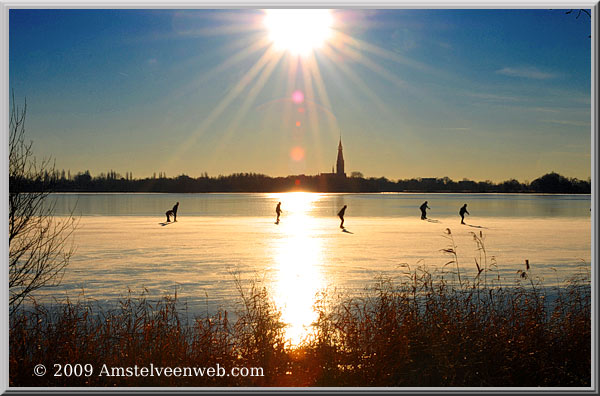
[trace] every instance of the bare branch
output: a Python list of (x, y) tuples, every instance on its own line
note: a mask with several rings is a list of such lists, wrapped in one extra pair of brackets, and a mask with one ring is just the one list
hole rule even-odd
[(49, 159), (37, 162), (32, 150), (33, 142), (25, 140), (26, 101), (22, 110), (16, 104), (13, 92), (9, 126), (9, 288), (10, 294), (9, 301), (11, 313), (15, 311), (32, 292), (46, 286), (59, 285), (74, 250), (71, 236), (78, 225), (72, 212), (63, 218), (55, 217), (56, 201), (51, 198), (52, 180), (48, 176), (54, 174), (54, 165)]

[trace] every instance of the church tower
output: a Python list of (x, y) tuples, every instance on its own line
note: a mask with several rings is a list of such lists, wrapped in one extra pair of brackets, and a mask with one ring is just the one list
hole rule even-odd
[(342, 148), (341, 135), (338, 147), (337, 166), (337, 170), (336, 174), (339, 176), (347, 177), (346, 176), (344, 169), (343, 146)]

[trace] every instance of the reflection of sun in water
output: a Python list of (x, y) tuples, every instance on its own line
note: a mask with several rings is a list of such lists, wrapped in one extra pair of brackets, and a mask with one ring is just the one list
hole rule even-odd
[(316, 229), (315, 219), (310, 214), (315, 202), (320, 198), (319, 194), (295, 192), (282, 194), (272, 194), (274, 198), (282, 203), (282, 219), (279, 225), (282, 238), (278, 240), (274, 254), (274, 258), (277, 271), (274, 282), (274, 292), (275, 302), (281, 310), (283, 322), (287, 324), (286, 334), (293, 346), (300, 343), (317, 317), (313, 307), (316, 293), (323, 288), (323, 280), (321, 271), (322, 249), (321, 242), (318, 236), (313, 233)]
[(295, 55), (307, 55), (314, 49), (320, 48), (332, 35), (332, 30), (333, 18), (330, 10), (322, 9), (271, 9), (265, 11), (264, 24), (268, 30), (269, 38), (273, 43), (276, 49), (285, 50)]

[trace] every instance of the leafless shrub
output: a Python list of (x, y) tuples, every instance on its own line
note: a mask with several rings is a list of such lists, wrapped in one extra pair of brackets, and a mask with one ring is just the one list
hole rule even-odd
[(11, 109), (9, 125), (9, 284), (10, 293), (9, 302), (12, 314), (32, 292), (42, 287), (57, 285), (60, 281), (74, 249), (70, 238), (77, 225), (72, 214), (63, 218), (54, 217), (55, 203), (50, 196), (52, 189), (52, 177), (54, 173), (54, 165), (48, 159), (37, 162), (32, 151), (32, 142), (25, 140), (25, 132), (26, 102), (22, 110), (15, 103), (13, 94), (13, 104)]

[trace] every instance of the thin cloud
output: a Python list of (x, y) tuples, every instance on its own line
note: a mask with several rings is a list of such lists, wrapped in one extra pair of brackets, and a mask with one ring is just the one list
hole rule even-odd
[(535, 67), (505, 67), (496, 71), (496, 73), (512, 77), (517, 77), (542, 80), (556, 78), (559, 74), (542, 71)]
[(543, 120), (544, 122), (570, 126), (583, 127), (589, 127), (591, 126), (590, 122), (580, 121), (560, 120), (554, 120), (548, 119), (550, 120)]
[(521, 98), (516, 97), (512, 96), (499, 95), (497, 94), (483, 93), (471, 92), (467, 92), (466, 95), (479, 99), (488, 101), (511, 102), (516, 102), (521, 101)]
[(531, 110), (535, 111), (551, 113), (558, 113), (562, 111), (560, 110), (555, 108), (541, 107), (532, 107)]
[(442, 130), (463, 131), (468, 131), (472, 129), (469, 127), (444, 127), (446, 128), (442, 128)]

